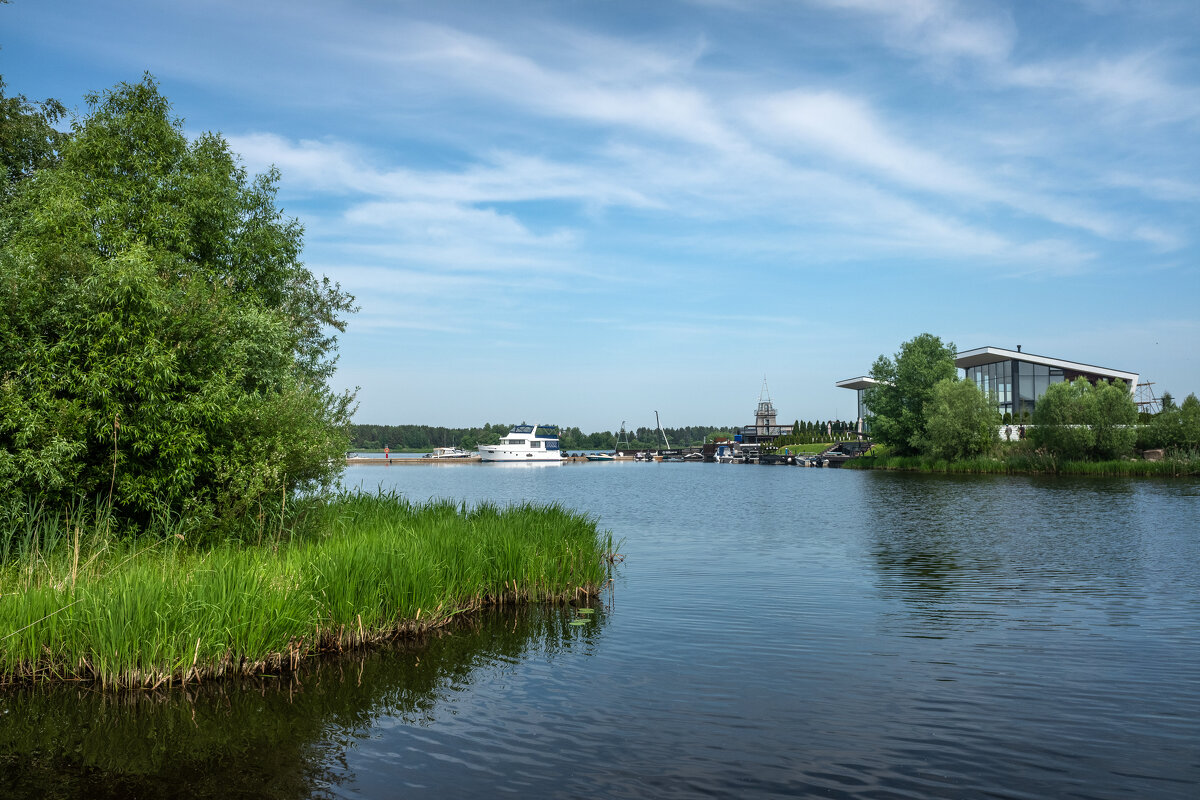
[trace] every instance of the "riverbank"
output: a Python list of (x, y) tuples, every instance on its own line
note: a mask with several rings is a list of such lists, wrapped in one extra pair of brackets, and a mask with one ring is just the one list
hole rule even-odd
[(591, 517), (555, 505), (461, 506), (452, 502), (411, 503), (397, 495), (347, 495), (307, 508), (302, 533), (281, 530), (253, 543), (228, 542), (215, 547), (191, 547), (186, 531), (151, 541), (90, 536), (78, 527), (31, 532), (20, 553), (0, 565), (0, 631), (0, 683), (27, 681), (93, 681), (105, 687), (143, 688), (290, 670), (312, 655), (424, 632), (444, 625), (459, 615), (489, 606), (522, 603), (567, 603), (596, 594), (606, 582), (614, 544)]
[(1166, 459), (1159, 461), (1125, 459), (1093, 462), (1077, 461), (1059, 461), (1049, 456), (1023, 455), (1000, 458), (980, 458), (951, 461), (924, 456), (865, 456), (851, 459), (842, 466), (846, 469), (887, 470), (955, 474), (1038, 474), (1181, 477), (1200, 475), (1200, 459)]

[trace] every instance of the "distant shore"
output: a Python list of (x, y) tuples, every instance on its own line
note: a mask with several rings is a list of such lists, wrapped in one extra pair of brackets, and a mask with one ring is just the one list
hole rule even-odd
[(980, 458), (951, 461), (924, 456), (865, 456), (848, 460), (843, 467), (849, 469), (905, 471), (952, 474), (1033, 474), (1183, 477), (1200, 475), (1200, 459), (1167, 459), (1156, 461), (1127, 459), (1100, 461), (1058, 461), (1049, 457), (1026, 456), (1003, 459)]

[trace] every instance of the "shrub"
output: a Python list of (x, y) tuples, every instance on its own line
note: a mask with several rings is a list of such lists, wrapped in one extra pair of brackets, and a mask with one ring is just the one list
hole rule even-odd
[(119, 521), (141, 526), (162, 509), (196, 520), (237, 519), (266, 500), (279, 506), (281, 494), (322, 484), (337, 475), (337, 459), (346, 449), (351, 396), (331, 393), (324, 383), (333, 370), (335, 345), (328, 328), (340, 329), (353, 300), (327, 281), (315, 278), (299, 261), (303, 233), (297, 221), (283, 217), (275, 205), (276, 173), (250, 179), (220, 136), (205, 133), (190, 142), (150, 77), (89, 99), (90, 111), (62, 141), (57, 160), (18, 185), (0, 208), (0, 484), (10, 496), (40, 498), (64, 507), (82, 497), (106, 497)]
[(998, 440), (999, 414), (991, 400), (970, 380), (943, 379), (934, 385), (930, 399), (926, 406), (926, 423), (922, 451), (939, 459), (958, 460), (980, 455), (988, 451)]
[(925, 442), (927, 415), (926, 405), (930, 402), (934, 385), (944, 379), (956, 379), (955, 362), (956, 351), (952, 342), (943, 343), (939, 337), (926, 333), (902, 344), (893, 360), (881, 355), (872, 366), (871, 376), (879, 383), (866, 391), (864, 399), (868, 409), (872, 436), (877, 441), (893, 446), (899, 455), (915, 454), (921, 450)]
[(1038, 401), (1033, 414), (1033, 426), (1029, 434), (1035, 446), (1042, 448), (1059, 460), (1092, 460), (1113, 459), (1130, 453), (1136, 440), (1136, 408), (1124, 383), (1119, 381), (1113, 384), (1101, 381), (1094, 385), (1081, 377), (1072, 382), (1052, 384)]

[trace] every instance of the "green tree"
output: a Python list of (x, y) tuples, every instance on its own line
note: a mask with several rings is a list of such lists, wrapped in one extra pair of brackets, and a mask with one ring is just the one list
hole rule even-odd
[(1200, 400), (1191, 392), (1180, 406), (1181, 424), (1181, 435), (1176, 446), (1195, 452), (1200, 449)]
[(198, 520), (237, 520), (268, 497), (329, 482), (337, 472), (336, 458), (344, 452), (352, 397), (326, 388), (335, 360), (334, 331), (344, 330), (343, 315), (352, 310), (352, 299), (327, 280), (318, 280), (299, 262), (303, 229), (275, 207), (277, 172), (250, 180), (220, 135), (205, 133), (190, 143), (152, 77), (88, 98), (89, 112), (59, 144), (58, 158), (18, 184), (0, 213), (0, 482), (10, 493), (66, 502), (85, 495), (108, 499), (117, 515), (136, 524), (165, 509)]
[(990, 398), (979, 389), (973, 381), (946, 378), (935, 384), (926, 407), (926, 430), (922, 450), (929, 455), (950, 460), (964, 459), (986, 453), (998, 440), (999, 413)]
[(1119, 379), (1111, 383), (1102, 380), (1090, 388), (1097, 411), (1092, 427), (1095, 440), (1091, 456), (1097, 459), (1116, 459), (1131, 453), (1137, 437), (1137, 407), (1126, 384)]
[(1088, 457), (1096, 441), (1091, 427), (1096, 418), (1096, 409), (1090, 383), (1081, 377), (1074, 381), (1051, 384), (1043, 396), (1038, 399), (1033, 414), (1033, 427), (1029, 433), (1029, 437), (1036, 447), (1043, 448), (1055, 457), (1071, 460), (1081, 460)]
[(64, 135), (53, 126), (65, 116), (66, 110), (58, 101), (51, 99), (34, 104), (21, 95), (8, 96), (5, 92), (5, 82), (0, 77), (0, 201), (7, 197), (18, 182), (28, 178), (36, 171), (53, 163)]
[(955, 365), (956, 350), (952, 342), (943, 343), (939, 337), (926, 332), (903, 344), (893, 359), (881, 355), (872, 366), (871, 375), (878, 383), (864, 392), (873, 439), (892, 448), (900, 456), (920, 453), (926, 442), (926, 405), (930, 402), (934, 385), (941, 381), (958, 377)]
[(1189, 394), (1182, 404), (1167, 401), (1171, 398), (1170, 393), (1164, 393), (1162, 401), (1163, 407), (1142, 430), (1139, 442), (1139, 447), (1150, 448), (1163, 448), (1190, 451), (1200, 449), (1200, 403), (1195, 394)]
[(1052, 384), (1036, 403), (1030, 437), (1034, 444), (1059, 458), (1071, 460), (1118, 458), (1131, 452), (1136, 438), (1136, 407), (1125, 384), (1121, 381), (1111, 384), (1103, 380), (1094, 385), (1081, 376), (1072, 382)]

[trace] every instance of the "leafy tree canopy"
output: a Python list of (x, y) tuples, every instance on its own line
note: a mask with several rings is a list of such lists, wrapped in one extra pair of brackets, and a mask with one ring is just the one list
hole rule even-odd
[(931, 456), (950, 460), (957, 460), (985, 454), (997, 440), (1001, 418), (993, 401), (970, 380), (944, 379), (933, 385), (930, 399), (926, 406), (926, 429), (922, 450)]
[(1074, 381), (1051, 384), (1035, 406), (1030, 437), (1034, 444), (1058, 458), (1070, 460), (1119, 458), (1131, 452), (1136, 438), (1137, 411), (1128, 389), (1123, 381), (1090, 383), (1081, 376)]
[(50, 99), (34, 105), (22, 95), (6, 96), (4, 80), (0, 77), (0, 200), (7, 196), (17, 182), (31, 176), (35, 171), (52, 163), (64, 135), (53, 126), (65, 116), (66, 110), (58, 101)]
[(1187, 396), (1182, 404), (1175, 404), (1169, 393), (1164, 393), (1162, 400), (1162, 411), (1152, 417), (1149, 423), (1142, 430), (1138, 446), (1149, 448), (1166, 448), (1179, 451), (1189, 452), (1200, 451), (1200, 402), (1194, 393)]
[(910, 455), (920, 453), (927, 443), (926, 433), (927, 405), (932, 399), (934, 386), (941, 380), (953, 380), (958, 376), (955, 364), (956, 350), (955, 345), (929, 333), (924, 333), (902, 344), (894, 359), (881, 355), (872, 366), (871, 377), (880, 383), (864, 392), (872, 436), (877, 442), (891, 446), (897, 455)]
[(205, 133), (189, 143), (152, 76), (88, 98), (89, 110), (56, 145), (58, 157), (19, 182), (0, 208), (0, 483), (14, 494), (66, 502), (84, 495), (103, 497), (120, 517), (138, 524), (163, 511), (209, 521), (238, 518), (265, 498), (330, 480), (345, 446), (351, 395), (331, 393), (325, 382), (335, 366), (335, 338), (353, 302), (338, 286), (314, 277), (301, 263), (302, 227), (275, 207), (276, 171), (250, 179), (219, 134)]

